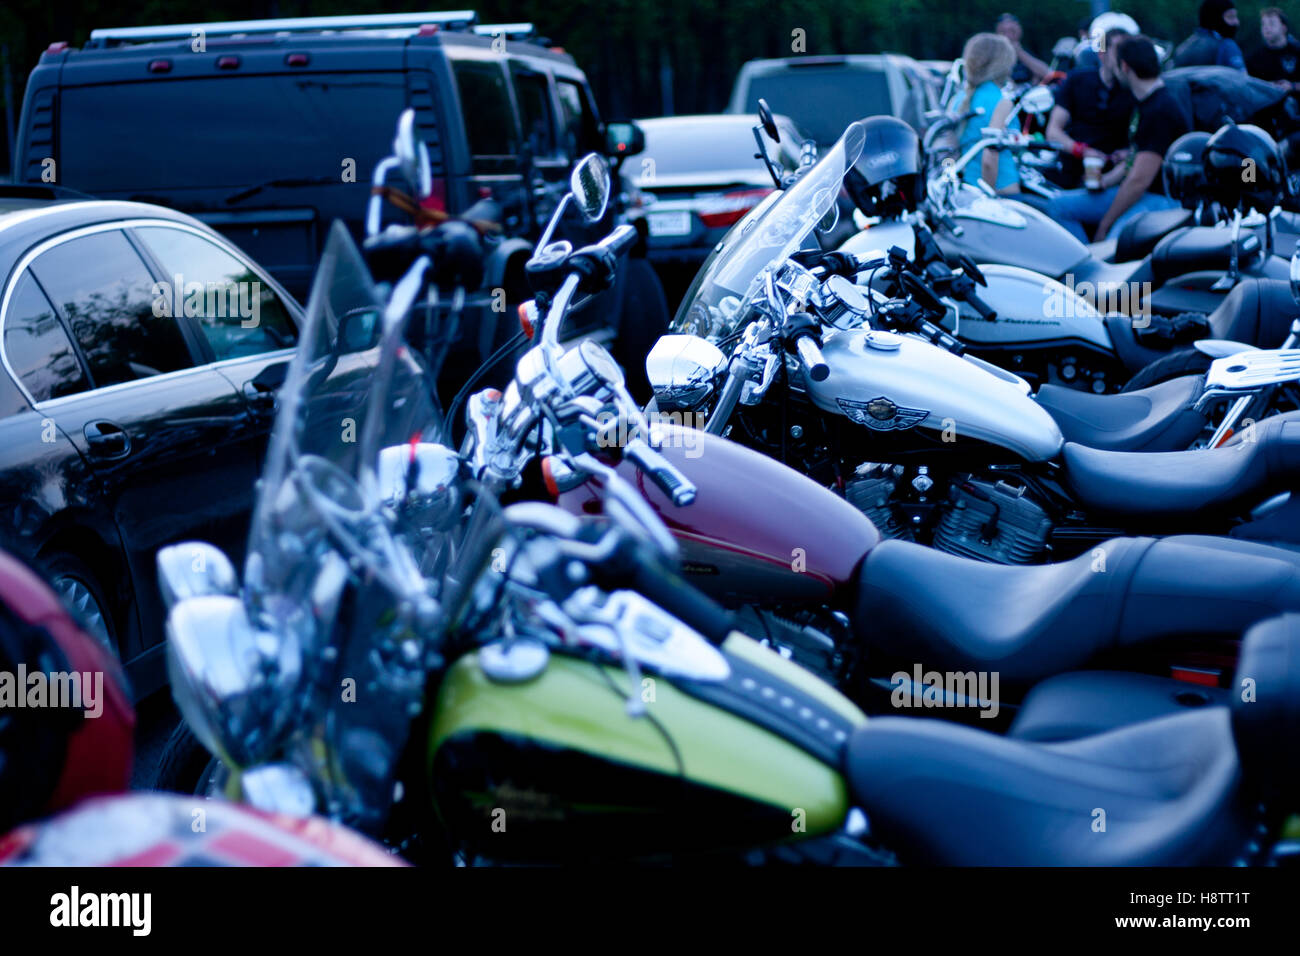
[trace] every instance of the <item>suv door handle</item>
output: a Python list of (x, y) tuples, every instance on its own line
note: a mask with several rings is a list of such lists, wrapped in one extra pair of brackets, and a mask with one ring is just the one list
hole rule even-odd
[(119, 424), (105, 420), (96, 420), (86, 424), (83, 430), (90, 452), (97, 457), (110, 460), (124, 457), (130, 453), (131, 447), (129, 435)]

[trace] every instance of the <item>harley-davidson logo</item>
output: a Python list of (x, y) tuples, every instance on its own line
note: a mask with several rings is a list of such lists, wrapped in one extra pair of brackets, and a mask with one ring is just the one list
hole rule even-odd
[(840, 398), (836, 401), (847, 417), (854, 422), (879, 431), (904, 430), (914, 428), (927, 418), (928, 410), (902, 407), (885, 397), (881, 396), (866, 402), (859, 402)]

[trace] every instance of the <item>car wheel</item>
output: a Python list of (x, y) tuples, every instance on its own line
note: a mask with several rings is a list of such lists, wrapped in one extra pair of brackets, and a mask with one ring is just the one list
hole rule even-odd
[(58, 554), (44, 558), (51, 584), (82, 628), (109, 651), (115, 659), (120, 660), (120, 652), (109, 603), (95, 576), (84, 563), (72, 555)]

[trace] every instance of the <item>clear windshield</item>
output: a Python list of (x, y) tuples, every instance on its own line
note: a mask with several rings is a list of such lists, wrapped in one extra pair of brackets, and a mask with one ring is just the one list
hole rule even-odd
[(844, 177), (862, 153), (866, 135), (861, 123), (852, 123), (841, 137), (797, 183), (755, 208), (729, 231), (706, 261), (687, 294), (673, 322), (672, 332), (697, 335), (716, 343), (732, 334), (746, 311), (742, 304), (756, 291), (759, 275), (770, 264), (783, 261), (800, 248), (838, 199)]
[[(344, 226), (333, 224), (314, 282), (298, 347), (277, 396), (277, 412), (250, 533), (244, 592), (250, 618), (262, 633), (275, 636), (278, 658), (297, 662), (299, 713), (309, 716), (295, 732), (295, 747), (308, 755), (313, 776), (338, 805), (359, 814), (384, 807), (392, 791), (390, 777), (425, 680), (425, 652), (438, 639), (437, 573), (427, 573), (426, 558), (436, 556), (456, 513), (454, 453), (437, 443), (446, 433), (427, 364), (403, 340), (407, 317), (388, 305)], [(339, 692), (348, 680), (371, 691), (349, 700)]]

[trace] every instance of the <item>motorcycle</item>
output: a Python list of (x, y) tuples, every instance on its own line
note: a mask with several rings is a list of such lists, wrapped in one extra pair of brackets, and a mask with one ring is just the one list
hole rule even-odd
[[(1008, 815), (972, 847), (926, 847), (907, 832), (937, 811), (920, 801), (900, 817), (895, 786), (877, 778), (880, 747), (893, 747), (896, 722), (870, 720), (832, 688), (733, 629), (731, 618), (672, 574), (673, 541), (636, 489), (588, 447), (604, 433), (585, 394), (556, 394), (556, 381), (603, 382), (602, 348), (588, 344), (557, 352), (547, 328), (516, 370), (516, 414), (500, 417), (504, 434), (537, 411), (553, 426), (524, 429), (541, 440), (558, 437), (547, 458), (600, 485), (603, 519), (584, 519), (535, 501), (504, 502), (462, 470), (462, 457), (437, 440), (446, 430), (436, 411), (388, 378), (420, 371), (421, 359), (402, 345), (404, 323), (432, 267), (423, 236), (410, 269), (383, 295), (375, 288), (345, 230), (332, 228), (297, 353), (286, 376), (240, 594), (217, 549), (189, 542), (159, 552), (159, 570), (170, 596), (168, 660), (178, 704), (194, 731), (228, 770), (227, 791), (266, 811), (308, 807), (390, 840), (411, 856), (475, 863), (613, 860), (868, 863), (970, 861), (1087, 862), (1099, 849), (1090, 838), (1027, 841)], [(1059, 814), (1049, 781), (1071, 766), (1079, 775), (1109, 764), (1132, 785), (1112, 827), (1129, 836), (1160, 819), (1164, 837), (1107, 845), (1111, 863), (1214, 860), (1271, 861), (1288, 850), (1278, 821), (1285, 799), (1226, 813), (1232, 826), (1269, 835), (1251, 846), (1226, 836), (1229, 822), (1188, 815), (1178, 793), (1216, 798), (1216, 805), (1263, 790), (1283, 767), (1273, 755), (1257, 764), (1266, 777), (1192, 771), (1175, 787), (1148, 789), (1146, 775), (1118, 770), (1133, 738), (1183, 746), (1188, 758), (1220, 769), (1252, 758), (1264, 732), (1251, 720), (1233, 738), (1223, 707), (1093, 738), (1088, 761), (1027, 740), (1005, 741), (1004, 758), (1046, 762), (1018, 775), (1014, 804)], [(315, 414), (311, 384), (358, 320), (375, 331), (383, 359), (358, 415), (366, 424), (351, 443), (338, 437), (339, 407)], [(541, 259), (556, 290), (548, 311), (561, 316), (585, 284), (599, 285), (622, 237), (615, 241)], [(937, 744), (923, 760), (927, 769), (950, 767), (989, 748), (987, 733), (954, 750), (946, 730), (915, 721)], [(572, 186), (582, 200), (600, 177), (596, 163), (583, 163)], [(1280, 724), (1272, 688), (1291, 674), (1261, 667), (1269, 682), (1269, 732)], [(1248, 640), (1248, 665), (1274, 650), (1271, 632)], [(872, 825), (876, 807), (905, 850), (897, 855)], [(684, 499), (690, 488), (668, 469), (654, 477)], [(1092, 799), (1085, 784), (1070, 782), (1064, 795)], [(567, 408), (571, 417), (558, 429), (546, 413)], [(1169, 764), (1169, 746), (1143, 750)], [(614, 382), (597, 393), (622, 404)]]
[[(830, 281), (843, 257), (818, 265), (816, 253), (798, 259), (862, 145), (861, 127), (850, 127), (841, 143), (778, 201), (739, 223), (703, 267), (674, 321), (673, 334), (660, 340), (646, 360), (658, 411), (707, 419), (704, 428), (756, 448), (835, 489), (867, 515), (885, 536), (924, 541), (951, 553), (1006, 563), (1024, 563), (1075, 556), (1118, 534), (1209, 531), (1295, 542), (1295, 502), (1269, 499), (1290, 489), (1300, 460), (1295, 413), (1274, 416), (1245, 428), (1217, 447), (1183, 452), (1114, 452), (1067, 442), (1049, 412), (1032, 399), (1027, 381), (961, 351), (953, 337), (930, 319), (948, 311), (914, 274), (903, 272), (914, 298), (890, 300), (877, 309), (906, 335), (868, 327), (869, 308), (854, 309), (856, 285)], [(1218, 360), (1207, 375), (1208, 394), (1226, 395), (1250, 365), (1248, 352)], [(855, 311), (843, 330), (834, 320)]]

